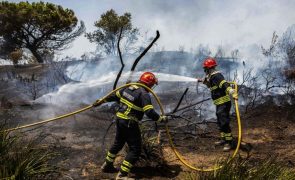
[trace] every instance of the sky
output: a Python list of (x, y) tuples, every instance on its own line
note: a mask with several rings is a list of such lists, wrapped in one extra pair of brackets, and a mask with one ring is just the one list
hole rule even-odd
[[(161, 37), (158, 42), (158, 46), (167, 50), (177, 50), (180, 46), (184, 46), (186, 51), (196, 47), (200, 44), (208, 45), (213, 48), (220, 45), (227, 48), (234, 49), (241, 47), (249, 46), (253, 44), (269, 46), (273, 32), (276, 31), (279, 36), (290, 26), (295, 23), (295, 0), (144, 0), (62, 0), (47, 0), (46, 2), (56, 3), (73, 10), (79, 19), (84, 21), (86, 26), (86, 32), (92, 32), (95, 28), (93, 23), (99, 19), (101, 14), (110, 9), (114, 9), (119, 15), (129, 11), (132, 15), (132, 22), (142, 33), (147, 32), (151, 36), (155, 35), (156, 30), (160, 31)], [(70, 48), (61, 53), (62, 56), (80, 57), (84, 52), (92, 52), (96, 49), (96, 44), (90, 43), (83, 35), (75, 40)], [(10, 0), (10, 2), (20, 2), (20, 0)], [(36, 0), (27, 0), (33, 2)]]

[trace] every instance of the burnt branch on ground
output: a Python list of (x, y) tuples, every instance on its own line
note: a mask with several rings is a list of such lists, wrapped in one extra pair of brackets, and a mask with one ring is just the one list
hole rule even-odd
[(177, 105), (173, 111), (171, 112), (174, 113), (175, 113), (179, 107), (183, 99), (187, 92), (188, 92), (189, 88), (186, 88), (179, 101)]

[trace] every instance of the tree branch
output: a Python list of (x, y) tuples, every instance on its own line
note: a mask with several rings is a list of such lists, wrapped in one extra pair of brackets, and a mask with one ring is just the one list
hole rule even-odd
[(135, 67), (136, 67), (138, 63), (141, 59), (149, 50), (158, 39), (160, 36), (160, 34), (158, 30), (156, 32), (156, 36), (146, 49), (138, 56), (134, 62), (132, 67), (131, 69), (131, 73), (128, 79), (127, 78), (127, 83), (131, 81), (131, 79), (130, 79), (132, 75), (133, 71), (134, 73)]
[(175, 113), (179, 107), (183, 99), (187, 92), (188, 92), (189, 88), (186, 88), (186, 89), (182, 95), (177, 105), (173, 111), (171, 112), (174, 113)]
[(123, 28), (122, 26), (121, 28), (118, 40), (117, 47), (121, 63), (121, 65), (122, 65), (120, 70), (117, 76), (113, 86), (113, 90), (116, 89), (117, 84), (120, 77), (122, 73), (125, 66), (125, 64), (124, 64), (120, 48), (120, 42), (122, 34)]

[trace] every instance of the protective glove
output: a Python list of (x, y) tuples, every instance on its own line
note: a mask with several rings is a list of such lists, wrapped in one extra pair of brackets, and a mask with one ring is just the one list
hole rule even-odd
[(231, 95), (234, 100), (238, 100), (238, 96), (237, 92), (233, 89), (230, 89), (229, 91), (229, 95), (230, 93)]
[(164, 115), (161, 115), (157, 122), (162, 123), (167, 123), (168, 121), (168, 117)]
[(100, 106), (100, 105), (104, 103), (105, 102), (101, 100), (103, 99), (100, 99), (96, 100), (93, 104), (94, 107)]
[(197, 82), (203, 82), (205, 80), (201, 78), (196, 78), (197, 80)]
[(238, 100), (238, 96), (237, 92), (235, 92), (232, 94), (232, 98), (236, 100)]

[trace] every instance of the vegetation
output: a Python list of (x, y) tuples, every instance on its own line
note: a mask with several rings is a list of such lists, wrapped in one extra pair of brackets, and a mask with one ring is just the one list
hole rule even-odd
[(144, 164), (146, 166), (152, 166), (157, 167), (165, 165), (166, 163), (161, 145), (160, 141), (159, 143), (159, 138), (157, 135), (153, 135), (153, 134), (150, 128), (154, 128), (152, 127), (148, 127), (147, 125), (143, 125), (143, 124), (139, 127), (141, 128), (142, 146), (142, 153), (140, 158), (140, 162)]
[(255, 162), (251, 162), (251, 159), (245, 159), (238, 157), (228, 162), (226, 161), (219, 163), (224, 167), (217, 171), (210, 172), (196, 173), (194, 172), (186, 173), (184, 179), (195, 180), (195, 179), (206, 180), (218, 180), (222, 179), (227, 180), (227, 179), (238, 180), (242, 179), (245, 180), (253, 180), (268, 179), (291, 180), (295, 179), (295, 175), (292, 171), (285, 167), (279, 162), (278, 162), (276, 157), (270, 157), (264, 160), (259, 161)]
[(77, 28), (78, 20), (73, 11), (51, 3), (37, 2), (30, 3), (28, 2), (13, 3), (13, 2), (4, 1), (0, 3), (0, 39), (1, 53), (2, 57), (9, 54), (16, 49), (26, 48), (30, 51), (39, 63), (43, 63), (44, 61), (43, 57), (54, 52), (55, 51), (64, 49), (71, 42), (85, 31), (85, 27), (83, 22), (80, 22), (80, 26)]
[(98, 45), (98, 49), (102, 49), (103, 53), (107, 54), (108, 55), (118, 55), (117, 44), (121, 28), (123, 28), (122, 35), (122, 43), (124, 48), (123, 49), (124, 52), (128, 52), (132, 51), (132, 46), (136, 41), (138, 38), (139, 33), (137, 28), (133, 28), (131, 21), (131, 14), (129, 13), (125, 13), (124, 15), (120, 16), (112, 9), (106, 12), (107, 13), (102, 14), (100, 20), (96, 21), (94, 25), (98, 29), (94, 31), (94, 32), (86, 34), (87, 38), (92, 42), (94, 42)]
[(56, 172), (56, 168), (48, 163), (49, 161), (55, 157), (56, 153), (51, 152), (46, 148), (38, 147), (39, 142), (40, 144), (40, 139), (38, 138), (27, 143), (24, 143), (21, 134), (14, 135), (10, 135), (2, 130), (6, 129), (4, 125), (0, 125), (0, 179), (22, 179), (43, 178), (50, 173)]
[(9, 54), (9, 59), (14, 63), (12, 64), (17, 65), (19, 61), (22, 57), (23, 56), (23, 52), (22, 49), (16, 49)]

